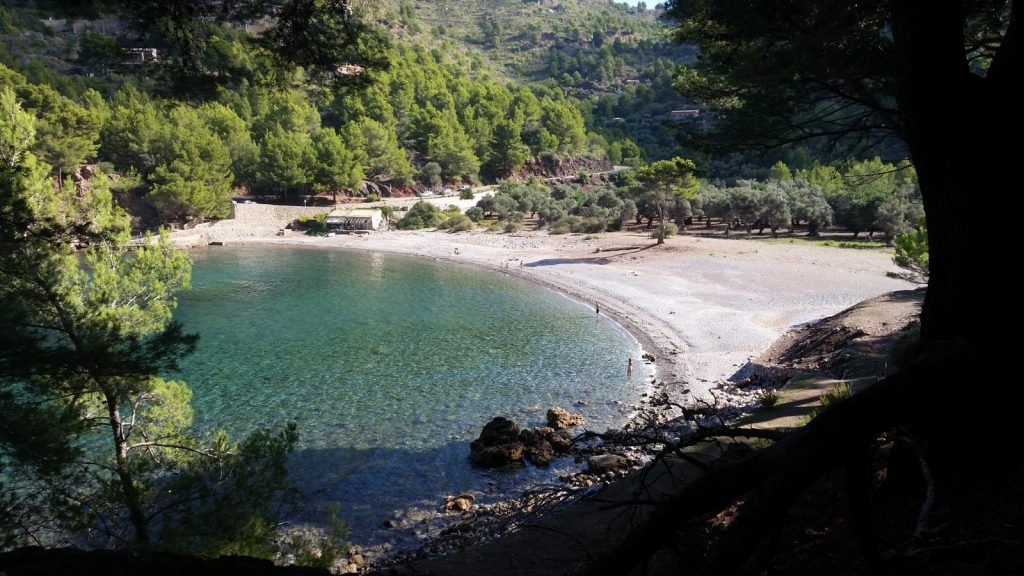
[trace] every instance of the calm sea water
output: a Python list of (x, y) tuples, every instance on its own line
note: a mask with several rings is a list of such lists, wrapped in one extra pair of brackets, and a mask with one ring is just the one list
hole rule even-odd
[(189, 331), (200, 333), (199, 350), (184, 362), (180, 376), (194, 389), (195, 425), (201, 429), (224, 428), (235, 437), (260, 427), (291, 421), (299, 423), (300, 446), (291, 460), (292, 474), (310, 498), (311, 506), (336, 500), (357, 541), (367, 540), (394, 511), (414, 506), (438, 507), (444, 496), (497, 483), (503, 492), (550, 478), (552, 473), (530, 468), (516, 473), (483, 473), (468, 465), (468, 444), (492, 416), (504, 415), (526, 426), (543, 425), (547, 406), (561, 405), (584, 413), (590, 429), (601, 430), (624, 423), (629, 405), (637, 403), (646, 372), (635, 370), (631, 380), (625, 377), (626, 357), (639, 355), (639, 346), (626, 332), (589, 308), (554, 293), (499, 274), (456, 265), (390, 255), (301, 248), (222, 247), (194, 250), (193, 290), (181, 296), (177, 316)]

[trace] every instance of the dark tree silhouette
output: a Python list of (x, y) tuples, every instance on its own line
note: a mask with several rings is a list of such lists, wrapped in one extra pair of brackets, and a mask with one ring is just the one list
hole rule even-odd
[[(1007, 235), (968, 227), (969, 203), (979, 193), (997, 193), (1015, 180), (1015, 141), (1024, 126), (1024, 60), (1019, 2), (988, 0), (749, 1), (681, 0), (669, 5), (669, 16), (678, 22), (677, 40), (700, 43), (702, 55), (696, 66), (680, 75), (681, 88), (715, 107), (719, 118), (717, 142), (763, 148), (810, 140), (863, 149), (892, 138), (904, 143), (916, 166), (927, 216), (931, 274), (921, 322), (921, 354), (916, 363), (820, 415), (808, 425), (768, 448), (718, 465), (670, 499), (663, 502), (617, 546), (588, 567), (588, 574), (628, 574), (671, 543), (680, 527), (702, 520), (738, 502), (735, 518), (705, 556), (701, 570), (709, 575), (759, 572), (766, 558), (755, 553), (804, 489), (835, 467), (846, 466), (852, 524), (873, 571), (885, 571), (867, 521), (866, 454), (877, 436), (899, 425), (926, 443), (937, 485), (965, 475), (955, 456), (971, 441), (951, 424), (958, 409), (954, 400), (964, 387), (985, 383), (998, 390), (1004, 388), (993, 367), (1003, 346), (990, 325), (1014, 305), (993, 295), (989, 255), (997, 254)], [(985, 405), (987, 437), (997, 446), (1009, 437), (1008, 405)], [(1002, 458), (972, 464), (975, 491), (995, 476), (988, 467), (1019, 465)]]
[(174, 88), (194, 92), (206, 86), (215, 86), (236, 79), (241, 72), (224, 63), (222, 58), (206, 50), (206, 43), (215, 25), (255, 23), (266, 28), (252, 41), (273, 64), (268, 70), (281, 76), (278, 80), (288, 82), (293, 71), (301, 69), (306, 81), (334, 86), (362, 85), (369, 77), (364, 72), (387, 67), (386, 52), (388, 41), (384, 33), (363, 20), (355, 13), (349, 0), (123, 0), (122, 5), (132, 29), (141, 36), (164, 47), (168, 55), (161, 66), (170, 76), (169, 80), (189, 79), (193, 86)]
[(975, 233), (958, 221), (968, 213), (972, 191), (998, 190), (1011, 180), (1013, 146), (1007, 146), (1021, 128), (1022, 70), (1019, 5), (1005, 0), (875, 0), (864, 2), (825, 0), (718, 2), (700, 0), (672, 2), (668, 15), (679, 22), (675, 38), (701, 44), (701, 56), (696, 66), (680, 76), (680, 87), (714, 108), (720, 119), (717, 144), (763, 148), (812, 140), (863, 151), (886, 141), (899, 140), (909, 149), (918, 174), (927, 216), (932, 274), (922, 323), (925, 344), (955, 337), (984, 337), (992, 300), (984, 298), (986, 269), (977, 255), (990, 253), (996, 236)]

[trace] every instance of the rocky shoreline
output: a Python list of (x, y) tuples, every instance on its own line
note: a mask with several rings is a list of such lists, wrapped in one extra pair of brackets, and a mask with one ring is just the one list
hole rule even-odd
[[(819, 247), (676, 236), (657, 249), (642, 234), (622, 232), (591, 236), (573, 235), (553, 236), (538, 231), (510, 235), (475, 232), (455, 234), (440, 232), (379, 232), (364, 236), (333, 237), (277, 236), (278, 223), (264, 222), (255, 227), (242, 222), (226, 221), (203, 229), (201, 239), (231, 244), (281, 245), (396, 253), (476, 266), (519, 277), (600, 309), (600, 313), (617, 321), (638, 339), (656, 370), (645, 396), (646, 402), (628, 408), (637, 416), (618, 433), (633, 434), (656, 427), (666, 440), (683, 436), (697, 423), (732, 419), (757, 402), (756, 386), (739, 386), (749, 377), (752, 352), (766, 349), (791, 326), (823, 317), (877, 294), (910, 286), (885, 274), (894, 270), (887, 255)], [(469, 511), (445, 511), (445, 502), (406, 511), (387, 521), (390, 541), (362, 548), (359, 554), (368, 565), (385, 565), (401, 559), (440, 554), (508, 532), (541, 512), (566, 505), (650, 460), (650, 448), (624, 447), (617, 452), (630, 466), (595, 474), (583, 469), (587, 458), (611, 452), (604, 432), (586, 431), (569, 458), (554, 459), (563, 479), (555, 485), (528, 487), (523, 495), (475, 493)], [(180, 241), (195, 245), (196, 232), (182, 233)], [(686, 409), (692, 418), (679, 420)]]

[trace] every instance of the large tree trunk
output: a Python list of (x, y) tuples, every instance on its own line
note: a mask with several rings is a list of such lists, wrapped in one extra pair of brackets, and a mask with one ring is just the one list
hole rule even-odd
[(971, 226), (968, 216), (982, 195), (998, 196), (1015, 180), (1017, 146), (1003, 144), (1016, 138), (1024, 126), (1022, 114), (1023, 91), (1012, 80), (1022, 80), (1019, 52), (1019, 2), (1014, 3), (1011, 25), (1005, 43), (985, 79), (971, 73), (964, 55), (963, 19), (960, 1), (892, 0), (893, 33), (899, 61), (898, 101), (904, 133), (919, 177), (928, 225), (930, 281), (922, 315), (922, 342), (926, 344), (958, 337), (982, 345), (992, 339), (991, 323), (1006, 303), (990, 295), (992, 271), (987, 258), (996, 255), (1002, 239), (999, 233)]
[[(670, 541), (682, 522), (701, 519), (740, 499), (738, 511), (725, 533), (716, 541), (703, 568), (707, 574), (735, 574), (748, 567), (752, 552), (805, 487), (844, 462), (855, 484), (865, 465), (855, 459), (877, 435), (898, 425), (927, 440), (937, 484), (946, 483), (953, 474), (968, 477), (982, 490), (989, 476), (1002, 462), (1014, 462), (1008, 445), (1018, 436), (1011, 434), (1013, 402), (978, 400), (984, 409), (985, 449), (1002, 449), (1003, 458), (973, 460), (966, 466), (961, 456), (979, 450), (977, 438), (956, 425), (966, 388), (987, 385), (999, 392), (1007, 387), (999, 373), (998, 338), (992, 328), (1015, 304), (992, 295), (996, 272), (984, 263), (1010, 245), (1004, 236), (972, 226), (969, 217), (981, 194), (995, 195), (1015, 192), (1017, 146), (1007, 144), (1024, 131), (1024, 57), (1021, 46), (1020, 0), (1013, 2), (1010, 27), (985, 77), (971, 73), (964, 52), (964, 10), (956, 0), (890, 0), (894, 38), (898, 59), (898, 103), (901, 134), (908, 144), (919, 178), (927, 216), (931, 275), (922, 318), (922, 344), (929, 352), (917, 365), (886, 379), (830, 409), (777, 444), (730, 463), (723, 463), (660, 505), (614, 549), (591, 565), (587, 574), (627, 574)], [(877, 553), (868, 534), (863, 544), (870, 558), (877, 562)], [(852, 519), (861, 532), (870, 532), (863, 517)], [(865, 495), (854, 489), (855, 501), (865, 501)]]

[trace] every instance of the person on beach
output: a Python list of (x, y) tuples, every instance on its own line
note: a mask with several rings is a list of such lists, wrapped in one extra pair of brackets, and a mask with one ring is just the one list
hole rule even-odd
[(631, 376), (633, 363), (631, 357), (628, 358), (627, 369), (627, 376)]
[(598, 303), (595, 303), (595, 311), (598, 316), (600, 313), (600, 307)]

